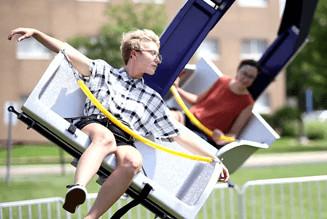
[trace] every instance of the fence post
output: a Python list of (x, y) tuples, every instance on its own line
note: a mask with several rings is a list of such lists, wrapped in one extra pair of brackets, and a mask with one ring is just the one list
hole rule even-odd
[(243, 189), (243, 187), (241, 191), (235, 184), (235, 189), (237, 194), (238, 204), (239, 219), (245, 219), (245, 201)]

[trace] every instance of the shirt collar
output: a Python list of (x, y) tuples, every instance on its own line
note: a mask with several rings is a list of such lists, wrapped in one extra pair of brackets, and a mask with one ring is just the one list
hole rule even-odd
[(141, 87), (144, 86), (144, 81), (143, 77), (140, 79), (135, 79), (131, 77), (130, 77), (125, 68), (121, 68), (120, 67), (119, 72), (125, 82), (130, 81), (133, 85), (134, 83), (137, 87)]

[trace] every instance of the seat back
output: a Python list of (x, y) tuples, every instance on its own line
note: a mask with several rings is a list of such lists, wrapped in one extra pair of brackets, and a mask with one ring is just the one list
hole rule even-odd
[[(236, 141), (226, 145), (219, 150), (216, 155), (220, 158), (224, 158), (224, 164), (232, 175), (255, 151), (261, 148), (268, 148), (279, 136), (259, 114), (253, 110), (252, 113), (253, 115), (250, 120), (240, 133)], [(223, 75), (219, 69), (209, 60), (205, 58), (201, 58), (195, 65), (187, 65), (184, 71), (186, 78), (181, 80), (180, 86), (187, 91), (195, 94), (199, 94), (213, 84), (217, 79)], [(181, 109), (174, 97), (168, 93), (165, 97), (165, 101), (170, 108), (174, 108)]]

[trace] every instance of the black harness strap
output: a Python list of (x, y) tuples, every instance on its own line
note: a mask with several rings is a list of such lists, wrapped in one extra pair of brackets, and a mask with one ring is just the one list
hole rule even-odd
[(147, 183), (146, 183), (141, 192), (136, 198), (117, 211), (116, 212), (111, 218), (112, 219), (118, 219), (122, 218), (124, 214), (125, 214), (132, 208), (136, 206), (142, 202), (148, 195), (153, 188)]

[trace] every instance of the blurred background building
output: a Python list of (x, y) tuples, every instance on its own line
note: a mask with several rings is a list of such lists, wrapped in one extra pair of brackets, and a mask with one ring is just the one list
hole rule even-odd
[[(103, 0), (1, 0), (0, 15), (1, 28), (0, 32), (1, 38), (0, 45), (2, 49), (0, 56), (1, 73), (0, 88), (0, 117), (4, 118), (0, 125), (0, 141), (4, 142), (8, 135), (8, 126), (6, 122), (6, 107), (9, 101), (16, 103), (19, 109), (39, 80), (55, 55), (33, 39), (18, 43), (17, 40), (7, 41), (7, 37), (11, 30), (18, 27), (32, 27), (38, 29), (47, 34), (63, 41), (77, 35), (94, 36), (99, 35), (100, 25), (109, 19), (102, 14), (108, 1)], [(235, 77), (238, 64), (241, 60), (250, 58), (258, 60), (264, 52), (276, 38), (285, 1), (251, 0), (237, 0), (209, 34), (199, 48), (191, 62), (195, 64), (199, 56), (205, 56), (210, 58), (223, 74)], [(285, 73), (281, 72), (273, 83), (267, 89), (256, 102), (255, 109), (263, 114), (268, 114), (285, 105), (286, 100), (285, 79)], [(26, 131), (26, 125), (18, 121), (13, 128), (13, 139), (17, 142), (37, 142), (48, 141), (33, 130)], [(183, 4), (185, 0), (154, 0), (158, 4), (165, 4), (169, 20), (170, 22)], [(137, 4), (148, 3), (150, 0), (132, 0)], [(123, 0), (112, 0), (114, 4)], [(209, 4), (210, 0), (206, 0)]]

